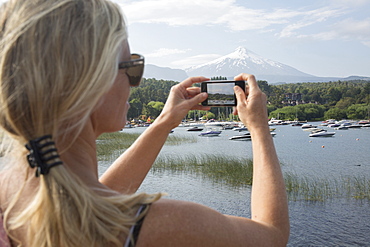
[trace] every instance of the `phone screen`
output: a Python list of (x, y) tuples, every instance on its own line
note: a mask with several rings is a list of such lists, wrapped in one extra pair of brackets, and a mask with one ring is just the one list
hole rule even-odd
[(238, 85), (244, 89), (245, 87), (245, 82), (243, 81), (211, 81), (207, 82), (202, 82), (201, 87), (201, 91), (203, 92), (207, 92), (208, 94), (208, 98), (203, 103), (202, 101), (202, 105), (211, 106), (235, 106), (236, 104), (236, 98), (234, 93), (234, 89), (233, 89), (235, 85)]

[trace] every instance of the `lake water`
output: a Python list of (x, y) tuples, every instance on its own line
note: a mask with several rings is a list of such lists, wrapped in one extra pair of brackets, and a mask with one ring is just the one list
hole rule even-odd
[[(276, 127), (274, 140), (277, 152), (284, 172), (292, 172), (298, 176), (313, 178), (328, 178), (363, 177), (370, 178), (370, 128), (342, 130), (335, 130), (336, 134), (332, 137), (310, 138), (307, 133), (299, 127), (287, 126), (272, 126)], [(291, 233), (288, 246), (370, 246), (370, 200), (365, 200), (346, 198), (332, 198), (322, 202), (299, 200), (289, 200), (289, 206), (291, 225)], [(192, 201), (206, 205), (225, 214), (250, 217), (250, 187), (232, 188), (224, 184), (207, 180), (192, 174), (166, 172), (150, 172), (139, 190), (149, 193), (162, 192), (168, 192), (168, 198)], [(251, 141), (232, 141), (227, 138), (239, 133), (231, 130), (224, 130), (219, 137), (198, 137), (199, 132), (187, 132), (185, 127), (177, 127), (171, 135), (186, 136), (193, 136), (197, 139), (197, 143), (188, 143), (176, 146), (164, 146), (160, 154), (162, 156), (185, 154), (213, 154), (238, 157), (252, 157)], [(128, 133), (141, 133), (145, 128), (124, 129)], [(99, 169), (100, 173), (106, 169), (106, 164), (101, 163)]]

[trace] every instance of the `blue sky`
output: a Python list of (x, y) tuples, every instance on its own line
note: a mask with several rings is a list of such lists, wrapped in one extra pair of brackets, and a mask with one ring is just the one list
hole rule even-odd
[[(348, 76), (353, 75), (370, 76), (370, 0), (283, 0), (279, 1), (273, 0), (172, 0), (112, 0), (120, 4), (127, 19), (130, 45), (133, 52), (142, 53), (146, 58), (147, 63), (165, 67), (178, 68), (183, 68), (204, 63), (230, 53), (238, 47), (242, 46), (262, 56), (288, 65), (307, 73), (317, 76)], [(245, 71), (252, 74), (254, 71)]]
[[(339, 76), (343, 77), (353, 75), (370, 76), (370, 0), (257, 0), (123, 0), (112, 0), (120, 5), (127, 19), (130, 45), (132, 52), (142, 53), (146, 58), (147, 63), (165, 67), (178, 68), (185, 68), (207, 62), (232, 52), (238, 47), (242, 46), (263, 57), (291, 66), (304, 72), (317, 76)], [(245, 71), (252, 74), (254, 71)]]

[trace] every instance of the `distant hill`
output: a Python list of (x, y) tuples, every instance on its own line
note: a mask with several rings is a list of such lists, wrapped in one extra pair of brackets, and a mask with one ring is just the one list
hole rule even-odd
[(202, 76), (211, 77), (222, 76), (231, 79), (236, 75), (245, 72), (253, 73), (258, 80), (265, 80), (270, 83), (286, 83), (309, 82), (325, 82), (343, 80), (370, 80), (370, 77), (352, 76), (346, 78), (334, 77), (317, 77), (300, 71), (290, 66), (268, 59), (262, 57), (243, 47), (239, 47), (231, 53), (210, 62), (188, 68), (184, 70), (178, 69), (164, 68), (153, 65), (147, 65), (144, 77), (149, 78), (165, 79), (170, 80), (181, 81), (190, 76)]
[(144, 77), (147, 78), (151, 78), (169, 80), (178, 81), (182, 81), (188, 77), (187, 73), (183, 70), (179, 69), (174, 69), (156, 66), (156, 65), (147, 64), (146, 66), (145, 64)]

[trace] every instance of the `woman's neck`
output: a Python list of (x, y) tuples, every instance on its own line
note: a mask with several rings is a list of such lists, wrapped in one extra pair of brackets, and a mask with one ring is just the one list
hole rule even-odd
[(79, 177), (86, 185), (94, 187), (99, 187), (104, 186), (99, 182), (98, 171), (98, 167), (96, 149), (96, 140), (94, 130), (92, 125), (89, 120), (88, 122), (79, 135), (73, 142), (71, 145), (71, 142), (73, 137), (61, 142), (57, 150), (64, 150), (59, 154), (64, 164), (68, 169)]

